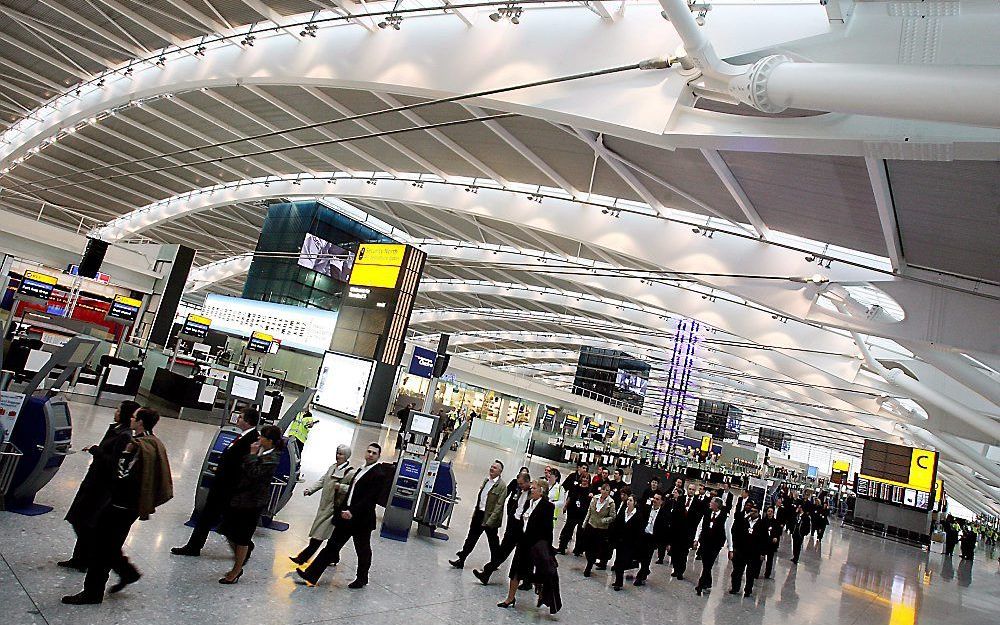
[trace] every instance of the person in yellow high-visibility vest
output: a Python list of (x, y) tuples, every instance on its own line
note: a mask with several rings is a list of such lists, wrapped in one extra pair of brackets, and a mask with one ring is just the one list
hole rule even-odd
[(312, 417), (311, 412), (305, 411), (297, 415), (292, 422), (287, 430), (287, 434), (296, 446), (300, 458), (310, 430), (320, 420)]

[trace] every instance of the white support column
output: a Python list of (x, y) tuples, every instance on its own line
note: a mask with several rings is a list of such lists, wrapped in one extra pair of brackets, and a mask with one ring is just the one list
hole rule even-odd
[(894, 273), (901, 273), (905, 271), (906, 267), (897, 220), (889, 183), (885, 161), (880, 158), (866, 156), (865, 161), (870, 180), (883, 235), (886, 245), (887, 253)]
[(701, 152), (732, 196), (734, 200), (761, 238), (767, 240), (770, 233), (768, 228), (760, 216), (752, 202), (726, 162), (717, 150), (701, 149)]
[(611, 156), (603, 141), (602, 137), (595, 132), (573, 128), (576, 135), (591, 147), (600, 158), (644, 201), (660, 215), (667, 216), (671, 213), (669, 208), (662, 204), (656, 196), (638, 180), (634, 173), (630, 171), (620, 162)]

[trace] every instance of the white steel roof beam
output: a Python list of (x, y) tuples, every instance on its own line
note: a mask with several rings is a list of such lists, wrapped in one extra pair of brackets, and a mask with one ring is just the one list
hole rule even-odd
[[(92, 33), (98, 35), (116, 46), (120, 50), (132, 56), (142, 56), (151, 52), (128, 35), (130, 42), (78, 14), (74, 11), (52, 0), (38, 0), (41, 4), (75, 22)], [(109, 23), (115, 23), (98, 9), (94, 7)], [(116, 23), (116, 28), (120, 28)]]
[(767, 239), (770, 232), (763, 220), (744, 189), (718, 151), (714, 150), (702, 149), (701, 152), (717, 175), (745, 216), (762, 239)]
[(34, 31), (54, 41), (101, 66), (105, 67), (109, 64), (108, 60), (56, 31), (41, 20), (0, 4), (0, 13), (6, 14), (26, 28)]
[(662, 204), (656, 196), (652, 194), (638, 178), (621, 163), (610, 155), (608, 150), (603, 142), (603, 137), (594, 132), (573, 128), (574, 133), (596, 153), (640, 198), (660, 215), (668, 216), (671, 210)]
[[(165, 0), (173, 7), (196, 21), (201, 28), (208, 33), (219, 33), (228, 30), (231, 26), (223, 24), (214, 18), (202, 12), (194, 6), (182, 0)], [(207, 0), (203, 0), (206, 4)]]
[(904, 255), (889, 182), (886, 163), (883, 159), (870, 156), (866, 156), (865, 161), (870, 180), (887, 252), (894, 273), (903, 273), (906, 269), (906, 263)]

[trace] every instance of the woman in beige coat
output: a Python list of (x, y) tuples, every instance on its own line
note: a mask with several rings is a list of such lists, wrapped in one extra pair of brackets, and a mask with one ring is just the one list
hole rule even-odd
[(306, 497), (322, 490), (321, 500), (310, 533), (309, 544), (297, 555), (288, 557), (297, 564), (302, 565), (308, 562), (323, 542), (331, 537), (334, 529), (333, 519), (337, 506), (342, 503), (347, 494), (356, 469), (349, 466), (351, 451), (350, 446), (341, 444), (337, 447), (336, 460), (323, 477), (304, 491)]
[(601, 483), (599, 494), (592, 499), (586, 516), (582, 526), (586, 531), (586, 547), (585, 551), (587, 560), (584, 576), (590, 577), (594, 564), (598, 561), (598, 570), (606, 570), (606, 563), (609, 556), (609, 534), (616, 515), (616, 505), (614, 499), (610, 496), (611, 486), (607, 481)]

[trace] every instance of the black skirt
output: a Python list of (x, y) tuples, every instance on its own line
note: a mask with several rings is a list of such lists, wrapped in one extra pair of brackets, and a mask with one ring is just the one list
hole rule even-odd
[(223, 515), (222, 522), (219, 527), (219, 532), (235, 545), (242, 546), (249, 546), (253, 535), (258, 524), (263, 508), (255, 508), (251, 509), (227, 507)]
[(513, 556), (509, 573), (509, 579), (516, 579), (522, 581), (531, 580), (534, 570), (534, 562), (531, 553), (531, 546), (526, 546), (522, 544), (518, 544), (515, 549)]

